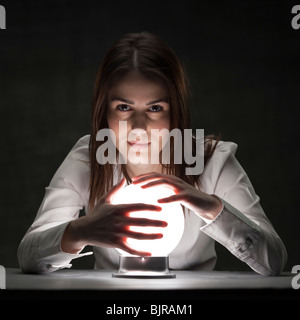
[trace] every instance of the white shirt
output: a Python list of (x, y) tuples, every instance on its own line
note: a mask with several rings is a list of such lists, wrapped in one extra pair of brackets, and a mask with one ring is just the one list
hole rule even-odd
[[(247, 175), (235, 157), (237, 147), (236, 143), (220, 141), (213, 155), (206, 164), (200, 178), (202, 191), (219, 197), (223, 204), (223, 208), (216, 218), (210, 222), (199, 217), (196, 213), (185, 208), (185, 228), (181, 241), (168, 258), (170, 269), (212, 270), (216, 264), (215, 240), (220, 243), (239, 259), (245, 262), (254, 270), (263, 275), (275, 275), (280, 273), (284, 268), (287, 258), (286, 250), (284, 245), (267, 218), (260, 204), (260, 199), (256, 194)], [(35, 219), (19, 245), (18, 254), (19, 263), (23, 272), (36, 272), (41, 273), (50, 272), (63, 268), (70, 267), (72, 259), (79, 258), (90, 253), (69, 254), (61, 251), (61, 240), (65, 229), (70, 221), (77, 218), (82, 208), (88, 215), (89, 185), (89, 142), (90, 136), (86, 135), (77, 142), (58, 169), (46, 190), (45, 195)], [(118, 269), (119, 259), (119, 254), (116, 249), (110, 248), (94, 247), (95, 269)], [(121, 180), (121, 175), (117, 169), (114, 178), (114, 184)]]

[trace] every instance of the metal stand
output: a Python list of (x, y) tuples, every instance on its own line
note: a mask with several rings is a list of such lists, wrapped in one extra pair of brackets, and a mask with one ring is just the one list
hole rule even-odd
[(112, 277), (125, 278), (175, 278), (176, 274), (171, 273), (169, 270), (169, 257), (148, 257), (126, 256), (121, 255), (119, 259), (120, 263), (119, 265), (119, 269), (117, 273), (112, 274)]

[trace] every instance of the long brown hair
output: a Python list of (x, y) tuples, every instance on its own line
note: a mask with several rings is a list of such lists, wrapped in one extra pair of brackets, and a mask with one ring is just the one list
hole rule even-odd
[[(96, 136), (98, 131), (104, 128), (108, 128), (107, 117), (106, 115), (108, 103), (108, 93), (114, 82), (131, 71), (137, 71), (147, 77), (162, 80), (166, 86), (169, 92), (170, 114), (170, 130), (177, 128), (183, 132), (183, 129), (191, 128), (191, 124), (189, 104), (189, 99), (190, 95), (189, 84), (183, 65), (171, 48), (158, 36), (147, 32), (141, 32), (139, 33), (132, 33), (124, 35), (121, 39), (115, 42), (104, 58), (97, 74), (95, 84), (92, 105), (92, 118), (90, 142), (89, 146), (90, 164), (90, 187), (89, 208), (92, 209), (99, 198), (107, 192), (113, 185), (114, 165), (107, 163), (103, 165), (99, 164), (96, 159), (96, 151), (103, 141), (96, 141)], [(200, 186), (199, 175), (185, 175), (185, 168), (189, 166), (183, 160), (182, 164), (175, 164), (171, 161), (171, 163), (165, 166), (167, 174), (172, 174), (179, 177), (188, 183), (195, 186)], [(216, 144), (213, 136), (205, 137), (205, 147), (204, 164), (214, 151)], [(128, 182), (131, 182), (124, 164), (121, 169)], [(174, 145), (170, 140), (170, 160), (173, 159)]]

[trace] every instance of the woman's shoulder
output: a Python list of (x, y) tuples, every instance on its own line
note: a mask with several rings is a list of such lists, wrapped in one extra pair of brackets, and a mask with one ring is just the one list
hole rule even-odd
[(65, 161), (70, 161), (75, 163), (78, 161), (89, 162), (89, 147), (90, 135), (84, 135), (77, 140), (71, 149), (71, 150), (68, 151), (66, 156)]
[(207, 140), (205, 144), (205, 163), (208, 165), (213, 162), (224, 162), (230, 155), (234, 156), (237, 150), (238, 146), (237, 144), (231, 141), (215, 140)]
[[(215, 151), (212, 157), (228, 157), (230, 154), (235, 155), (235, 154), (237, 150), (238, 146), (235, 142), (229, 141), (221, 141), (223, 140), (219, 141), (218, 142), (216, 146)], [(214, 143), (216, 142), (215, 140)]]
[(51, 181), (50, 185), (57, 185), (69, 183), (75, 186), (78, 185), (82, 185), (83, 181), (88, 180), (89, 174), (89, 144), (90, 136), (86, 135), (78, 139), (61, 164), (57, 170)]
[(74, 145), (70, 152), (83, 151), (85, 151), (89, 149), (90, 134), (87, 135), (83, 135), (85, 136), (80, 137)]
[[(230, 157), (234, 157), (238, 147), (236, 143), (229, 141), (218, 141), (218, 142), (214, 151), (210, 158), (209, 158), (205, 164), (204, 169), (200, 177), (201, 183), (203, 186), (207, 184), (211, 187), (217, 183), (219, 176), (226, 163)], [(217, 143), (214, 140), (213, 143)]]

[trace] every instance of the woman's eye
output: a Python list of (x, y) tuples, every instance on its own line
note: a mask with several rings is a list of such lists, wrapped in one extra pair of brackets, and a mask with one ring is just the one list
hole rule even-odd
[(162, 110), (163, 108), (161, 106), (157, 105), (154, 105), (150, 107), (149, 110), (153, 112), (158, 112)]
[(120, 104), (122, 105), (118, 105), (117, 108), (118, 110), (123, 111), (130, 111), (131, 109), (128, 105), (124, 104)]

